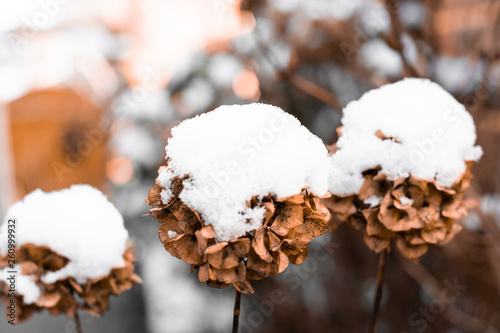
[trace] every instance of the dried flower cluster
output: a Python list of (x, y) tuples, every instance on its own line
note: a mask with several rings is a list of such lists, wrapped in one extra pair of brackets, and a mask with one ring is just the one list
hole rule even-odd
[(204, 223), (199, 213), (182, 202), (179, 195), (183, 187), (183, 181), (189, 177), (177, 177), (172, 180), (170, 190), (174, 194), (166, 204), (162, 202), (161, 193), (164, 189), (157, 178), (156, 185), (151, 188), (146, 203), (152, 207), (149, 213), (162, 224), (159, 229), (159, 237), (165, 248), (170, 254), (192, 265), (192, 271), (197, 267), (199, 282), (206, 282), (210, 287), (225, 288), (232, 284), (238, 291), (248, 294), (254, 292), (249, 279), (258, 280), (273, 274), (278, 274), (284, 271), (290, 263), (301, 264), (308, 254), (307, 244), (315, 237), (328, 232), (327, 222), (331, 218), (328, 209), (319, 202), (320, 198), (314, 196), (305, 189), (299, 194), (275, 200), (271, 195), (261, 198), (254, 197), (248, 204), (250, 208), (265, 207), (265, 216), (262, 227), (242, 237), (225, 242), (217, 242), (213, 227)]
[[(447, 188), (438, 186), (434, 180), (430, 181), (419, 179), (411, 175), (407, 178), (399, 178), (395, 180), (389, 180), (385, 174), (379, 173), (380, 167), (363, 171), (364, 181), (359, 194), (342, 196), (334, 195), (323, 202), (332, 212), (334, 217), (340, 221), (346, 221), (356, 230), (363, 232), (364, 242), (373, 251), (377, 253), (390, 249), (392, 239), (396, 239), (396, 247), (407, 259), (416, 260), (426, 253), (430, 244), (443, 245), (450, 241), (462, 228), (455, 220), (467, 215), (467, 206), (464, 200), (464, 191), (470, 185), (472, 162), (466, 162), (467, 168), (451, 187)], [(330, 154), (335, 151), (336, 147), (329, 147)], [(377, 200), (374, 204), (371, 199)]]
[[(58, 271), (68, 264), (69, 260), (46, 246), (39, 246), (28, 243), (22, 245), (17, 251), (16, 262), (20, 264), (22, 268), (20, 273), (30, 277), (41, 290), (41, 294), (33, 304), (25, 304), (23, 301), (24, 295), (16, 294), (16, 303), (17, 321), (21, 322), (27, 320), (35, 312), (46, 309), (54, 316), (64, 314), (70, 318), (74, 317), (78, 307), (96, 316), (103, 314), (108, 308), (109, 294), (118, 295), (132, 287), (134, 283), (142, 283), (141, 279), (134, 273), (134, 264), (135, 258), (132, 248), (128, 248), (123, 255), (125, 262), (124, 266), (112, 269), (109, 275), (96, 278), (92, 280), (88, 280), (86, 284), (79, 284), (71, 277), (49, 284), (43, 282), (44, 273)], [(0, 282), (0, 299), (9, 305), (10, 299), (8, 292), (9, 288), (5, 282)], [(0, 260), (0, 267), (7, 267), (7, 257)], [(80, 304), (77, 300), (76, 294), (84, 301)]]

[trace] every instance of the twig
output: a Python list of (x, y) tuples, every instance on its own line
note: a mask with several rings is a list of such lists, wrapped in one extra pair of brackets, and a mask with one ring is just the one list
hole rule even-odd
[(241, 296), (241, 291), (240, 293), (237, 289), (236, 291), (235, 298), (234, 310), (233, 317), (233, 324), (232, 333), (238, 333), (239, 321), (240, 310)]
[(375, 333), (377, 319), (382, 298), (383, 284), (385, 264), (386, 264), (387, 250), (383, 250), (379, 256), (379, 261), (377, 275), (377, 283), (375, 292), (375, 296), (373, 310), (371, 320), (370, 320), (368, 332), (371, 333)]
[(80, 317), (79, 319), (78, 308), (75, 313), (75, 317), (74, 318), (76, 326), (77, 332), (77, 333), (81, 333), (83, 332), (81, 326)]
[(337, 97), (332, 92), (305, 78), (294, 74), (292, 74), (288, 71), (282, 71), (278, 77), (286, 80), (292, 84), (295, 88), (299, 90), (336, 109), (337, 110), (341, 110), (342, 106)]
[(400, 55), (404, 66), (410, 74), (410, 76), (419, 78), (421, 76), (412, 65), (409, 64), (403, 53), (403, 46), (401, 42), (403, 27), (399, 17), (397, 9), (399, 6), (400, 0), (385, 0), (385, 5), (388, 12), (390, 16), (391, 25), (394, 36), (394, 43), (396, 44), (391, 47), (401, 54)]
[(261, 34), (258, 28), (255, 29), (257, 36), (256, 38), (258, 49), (263, 57), (278, 74), (274, 77), (278, 80), (284, 80), (292, 84), (295, 88), (328, 105), (339, 111), (342, 110), (342, 105), (336, 95), (332, 92), (305, 78), (295, 74), (287, 68), (278, 68), (272, 59), (272, 51), (268, 46), (263, 44), (260, 38)]
[[(416, 281), (427, 294), (434, 299), (441, 299), (442, 290), (445, 289), (441, 285), (424, 266), (410, 262), (404, 258), (398, 257), (400, 265), (405, 272)], [(448, 304), (445, 308), (443, 314), (444, 318), (449, 322), (454, 325), (461, 328), (466, 331), (471, 332), (485, 332), (487, 324), (476, 318), (462, 311), (453, 304)]]

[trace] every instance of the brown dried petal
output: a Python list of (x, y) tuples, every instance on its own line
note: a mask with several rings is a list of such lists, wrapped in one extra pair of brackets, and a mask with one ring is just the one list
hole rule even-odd
[(61, 295), (58, 293), (43, 292), (35, 302), (34, 304), (40, 307), (46, 308), (50, 308), (55, 306), (61, 299)]
[[(283, 230), (287, 230), (299, 225), (303, 223), (304, 220), (303, 215), (302, 207), (300, 205), (292, 204), (287, 204), (281, 207), (280, 206), (280, 211), (273, 224), (272, 225), (272, 230), (276, 232), (279, 235), (283, 235)], [(276, 230), (282, 231), (278, 233)]]
[(375, 236), (369, 236), (365, 234), (364, 233), (363, 238), (365, 243), (368, 247), (370, 249), (376, 253), (378, 253), (382, 252), (382, 251), (390, 248), (390, 240), (388, 239), (382, 239)]
[(268, 263), (272, 263), (272, 257), (268, 250), (268, 246), (266, 246), (265, 240), (265, 236), (267, 233), (267, 229), (266, 227), (262, 227), (254, 232), (253, 238), (252, 241), (252, 247), (256, 254), (263, 260)]
[(279, 274), (283, 272), (288, 266), (290, 261), (287, 255), (281, 251), (278, 251), (273, 255), (274, 259), (272, 266), (271, 264), (272, 273), (275, 274)]
[[(165, 249), (174, 256), (184, 261), (189, 264), (201, 265), (203, 262), (201, 253), (199, 253), (198, 243), (196, 237), (193, 235), (189, 235), (185, 234), (183, 235), (179, 235), (173, 238), (175, 241), (168, 242), (164, 243), (165, 245)], [(177, 240), (176, 238), (180, 236)]]
[(271, 271), (271, 264), (264, 261), (254, 254), (250, 254), (247, 260), (247, 278), (257, 280), (264, 278), (270, 275)]
[(157, 185), (154, 185), (150, 190), (147, 197), (146, 204), (150, 206), (155, 206), (160, 205), (162, 204), (161, 193), (164, 188)]
[(275, 207), (274, 203), (270, 202), (264, 202), (265, 211), (264, 222), (263, 224), (266, 225), (268, 224), (275, 212)]
[(408, 259), (412, 260), (416, 260), (426, 253), (428, 249), (428, 245), (424, 244), (425, 245), (413, 245), (409, 244), (402, 238), (398, 237), (396, 241), (396, 245), (398, 249), (401, 253), (404, 256)]
[(269, 231), (267, 234), (267, 236), (269, 239), (269, 247), (271, 251), (276, 251), (281, 247), (282, 241), (273, 231)]
[(281, 198), (276, 200), (276, 202), (291, 204), (294, 204), (299, 205), (303, 203), (304, 203), (304, 198), (301, 193), (299, 193), (297, 194)]
[(245, 281), (238, 281), (233, 283), (234, 288), (240, 292), (244, 294), (254, 294), (254, 290), (248, 280), (243, 280)]
[(247, 256), (250, 250), (251, 242), (252, 241), (248, 238), (241, 238), (229, 241), (229, 243), (232, 247), (233, 251), (238, 257), (243, 258)]
[(380, 223), (377, 217), (378, 209), (366, 209), (362, 211), (363, 214), (367, 222), (366, 227), (366, 231), (368, 236), (376, 236), (380, 238), (388, 239), (392, 238), (397, 234), (387, 229), (382, 223)]
[(441, 213), (443, 216), (452, 219), (457, 219), (462, 218), (462, 217), (467, 215), (467, 210), (463, 205), (461, 200), (452, 200), (452, 201), (443, 205), (443, 209)]
[(442, 241), (446, 238), (447, 232), (446, 228), (435, 228), (429, 227), (431, 228), (426, 228), (422, 229), (420, 233), (423, 240), (424, 240), (428, 243), (433, 244), (437, 244)]
[(447, 244), (452, 238), (453, 240), (454, 235), (461, 231), (463, 228), (462, 226), (455, 223), (454, 225), (453, 223), (451, 230), (449, 231), (444, 239), (437, 244), (441, 246), (442, 246)]
[(374, 176), (372, 175), (366, 175), (365, 180), (359, 192), (358, 196), (360, 200), (364, 201), (373, 196), (379, 197), (383, 197), (384, 196), (386, 191), (384, 188), (384, 182), (381, 182), (373, 180)]
[(330, 200), (325, 200), (324, 202), (327, 207), (332, 210), (333, 213), (337, 215), (340, 220), (347, 220), (351, 216), (356, 213), (357, 209), (353, 203), (353, 196), (345, 197), (339, 197), (335, 196)]
[(228, 242), (222, 242), (208, 247), (205, 251), (206, 258), (210, 265), (218, 269), (228, 269), (233, 268), (237, 266), (239, 262), (239, 258), (228, 245)]

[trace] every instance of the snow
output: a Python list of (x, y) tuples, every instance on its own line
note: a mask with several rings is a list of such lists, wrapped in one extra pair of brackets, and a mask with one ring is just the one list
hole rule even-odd
[[(122, 217), (118, 211), (100, 191), (88, 185), (73, 185), (72, 187), (60, 191), (45, 193), (38, 189), (26, 196), (23, 200), (16, 203), (8, 209), (6, 218), (17, 218), (16, 228), (17, 246), (29, 243), (41, 246), (48, 246), (56, 252), (70, 260), (66, 266), (56, 272), (47, 272), (42, 279), (45, 283), (52, 283), (72, 276), (78, 283), (83, 284), (89, 279), (93, 279), (104, 275), (108, 275), (112, 268), (124, 266), (123, 255), (128, 237), (128, 233), (124, 226)], [(5, 222), (0, 229), (0, 240), (7, 240), (7, 225)], [(0, 241), (0, 255), (4, 256), (7, 250), (7, 242)]]
[[(408, 177), (410, 173), (418, 178), (426, 180), (436, 180), (437, 185), (447, 187), (452, 185), (466, 169), (465, 161), (476, 161), (482, 156), (482, 149), (474, 145), (476, 138), (475, 127), (471, 116), (462, 105), (437, 84), (425, 79), (406, 79), (368, 92), (359, 99), (348, 104), (343, 111), (342, 126), (342, 135), (337, 143), (339, 149), (331, 158), (331, 172), (329, 182), (329, 192), (341, 195), (358, 193), (364, 181), (362, 174), (364, 170), (380, 166), (382, 172), (392, 179)], [(394, 137), (397, 141), (390, 139), (382, 140), (374, 134), (379, 130), (387, 137)]]
[(238, 58), (228, 54), (217, 54), (210, 58), (206, 69), (208, 77), (219, 87), (226, 88), (230, 88), (232, 84), (233, 80), (237, 73), (244, 69)]
[(173, 196), (173, 193), (171, 189), (167, 188), (168, 189), (163, 189), (160, 194), (162, 202), (165, 204), (167, 204)]
[(195, 114), (207, 111), (215, 100), (216, 98), (216, 90), (213, 84), (207, 79), (198, 77), (193, 79), (183, 92), (180, 100), (180, 104), (186, 106), (186, 111), (183, 112), (189, 115)]
[(374, 195), (365, 200), (364, 201), (365, 204), (369, 204), (371, 208), (379, 206), (381, 202), (383, 199), (383, 197), (378, 197)]
[(373, 70), (380, 75), (392, 78), (400, 77), (403, 67), (403, 63), (400, 54), (391, 48), (382, 39), (376, 38), (369, 41), (362, 46), (360, 53), (361, 60), (367, 67)]
[(168, 237), (172, 238), (178, 235), (177, 232), (173, 231), (174, 230), (169, 230), (167, 234), (168, 234)]
[(117, 153), (121, 156), (129, 158), (134, 162), (152, 168), (156, 167), (159, 161), (155, 157), (162, 153), (162, 144), (158, 142), (146, 128), (137, 126), (132, 126), (124, 122), (120, 122), (119, 124), (126, 128), (121, 128), (121, 126), (117, 126), (117, 130), (111, 142), (116, 149)]
[(6, 268), (0, 271), (0, 282), (6, 282), (10, 287), (10, 281), (6, 280), (13, 274), (7, 272), (12, 271), (16, 271), (15, 278), (16, 288), (16, 295), (24, 295), (23, 302), (25, 304), (33, 304), (39, 297), (41, 293), (40, 289), (35, 283), (30, 276), (22, 275), (20, 274), (21, 270), (21, 265), (15, 265), (15, 269)]
[(402, 197), (401, 196), (400, 201), (403, 206), (408, 205), (414, 204), (413, 203), (413, 199), (411, 199), (406, 197)]
[(345, 20), (349, 18), (364, 4), (365, 0), (353, 0), (349, 1), (339, 0), (311, 0), (307, 1), (293, 0), (275, 0), (271, 2), (274, 7), (283, 12), (289, 12), (298, 11), (306, 13), (309, 16), (314, 19), (333, 18), (339, 20)]
[(361, 24), (363, 28), (367, 35), (371, 37), (375, 37), (390, 30), (390, 16), (384, 5), (380, 2), (375, 0), (370, 0), (363, 6), (360, 12), (360, 16)]
[(483, 79), (483, 70), (481, 62), (478, 60), (471, 59), (466, 57), (458, 57), (440, 56), (435, 59), (432, 67), (436, 81), (444, 87), (447, 91), (466, 93), (472, 92)]
[(329, 162), (327, 151), (322, 141), (311, 133), (294, 117), (277, 107), (263, 104), (221, 106), (213, 111), (185, 121), (172, 130), (172, 135), (166, 147), (166, 156), (171, 159), (169, 165), (172, 173), (160, 172), (159, 181), (164, 187), (169, 188), (171, 177), (190, 175), (190, 179), (184, 181), (184, 188), (180, 195), (182, 201), (199, 212), (204, 220), (213, 226), (219, 241), (226, 241), (243, 235), (261, 227), (264, 215), (264, 208), (249, 208), (247, 203), (254, 196), (264, 196), (270, 193), (280, 198), (299, 193), (303, 187), (309, 187), (312, 192), (318, 195), (324, 195), (327, 191), (328, 168)]
[(399, 15), (403, 23), (408, 27), (417, 28), (421, 27), (425, 20), (428, 15), (425, 5), (419, 1), (415, 1), (411, 0), (412, 1), (407, 1), (401, 2), (401, 6), (399, 8)]

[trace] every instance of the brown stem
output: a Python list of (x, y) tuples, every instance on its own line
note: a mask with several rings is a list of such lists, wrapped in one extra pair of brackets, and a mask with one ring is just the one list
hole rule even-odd
[(398, 10), (401, 0), (385, 0), (385, 4), (386, 8), (389, 13), (392, 30), (394, 35), (394, 39), (395, 45), (389, 45), (394, 49), (400, 54), (402, 61), (404, 66), (412, 77), (421, 77), (414, 67), (408, 62), (403, 53), (403, 46), (401, 40), (403, 32), (403, 27), (398, 14)]
[(370, 320), (368, 332), (371, 333), (375, 333), (376, 326), (378, 314), (382, 297), (383, 284), (385, 264), (386, 264), (387, 250), (383, 250), (379, 256), (379, 261), (377, 275), (377, 282), (373, 310), (371, 320)]
[(328, 90), (309, 80), (301, 76), (295, 75), (288, 73), (282, 74), (283, 77), (288, 78), (288, 80), (296, 89), (300, 90), (305, 93), (330, 106), (338, 110), (342, 110), (342, 106), (337, 96)]
[(237, 289), (236, 291), (235, 298), (234, 311), (233, 320), (233, 324), (232, 333), (238, 333), (239, 322), (240, 308), (241, 298), (241, 294)]
[(83, 332), (81, 326), (80, 317), (79, 319), (78, 309), (75, 314), (74, 321), (75, 319), (76, 329), (77, 329), (77, 333), (81, 333)]

